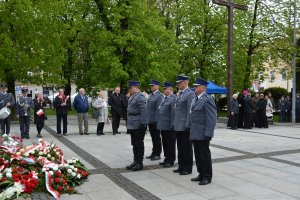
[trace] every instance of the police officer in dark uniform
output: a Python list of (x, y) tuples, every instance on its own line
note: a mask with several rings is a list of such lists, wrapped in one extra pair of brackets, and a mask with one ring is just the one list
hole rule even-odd
[(127, 133), (131, 135), (131, 143), (133, 147), (134, 160), (130, 165), (126, 166), (126, 169), (136, 171), (143, 169), (144, 146), (144, 139), (146, 128), (146, 100), (144, 96), (140, 91), (139, 89), (140, 83), (139, 81), (129, 81), (127, 86), (131, 89), (130, 90), (131, 95), (128, 101), (127, 128)]
[(176, 156), (175, 137), (173, 129), (173, 124), (175, 113), (175, 109), (174, 109), (176, 98), (176, 97), (173, 93), (173, 84), (171, 83), (166, 82), (163, 84), (164, 92), (164, 97), (160, 104), (159, 104), (157, 116), (157, 128), (160, 132), (162, 137), (162, 141), (165, 159), (163, 160), (165, 161), (158, 163), (164, 167), (170, 167), (174, 165), (175, 158)]
[(197, 170), (199, 174), (196, 178), (192, 178), (191, 181), (199, 181), (199, 185), (206, 185), (211, 183), (212, 175), (212, 168), (211, 153), (209, 148), (210, 142), (214, 134), (214, 130), (216, 125), (217, 117), (217, 109), (214, 101), (211, 97), (206, 94), (206, 89), (208, 82), (198, 77), (194, 85), (196, 96), (192, 102), (191, 106), (190, 125), (190, 139), (193, 143)]
[(152, 152), (149, 156), (145, 157), (148, 159), (155, 160), (159, 160), (162, 149), (161, 139), (159, 130), (157, 130), (157, 110), (163, 98), (163, 94), (159, 91), (159, 88), (160, 82), (159, 82), (155, 80), (151, 80), (149, 84), (152, 93), (149, 96), (147, 100), (147, 121), (149, 129), (150, 134), (152, 139), (153, 149), (152, 147)]
[[(2, 107), (7, 107), (11, 109), (15, 104), (15, 100), (12, 93), (7, 93), (7, 85), (8, 84), (5, 83), (1, 84), (0, 104), (0, 109), (4, 108)], [(10, 120), (11, 122), (10, 114), (7, 118), (3, 119), (0, 120), (1, 124), (1, 133), (4, 134), (4, 133), (9, 134), (10, 132)]]
[(21, 136), (22, 139), (27, 138), (25, 139), (30, 139), (29, 135), (30, 123), (30, 112), (32, 107), (33, 109), (34, 105), (34, 104), (31, 98), (26, 96), (28, 91), (27, 89), (22, 89), (22, 96), (18, 98), (17, 105), (17, 113), (19, 116), (19, 122), (20, 126)]
[(192, 145), (189, 139), (190, 137), (189, 124), (190, 116), (189, 118), (190, 113), (190, 109), (191, 103), (195, 95), (193, 91), (188, 87), (189, 77), (184, 75), (178, 75), (177, 78), (177, 86), (179, 90), (176, 100), (175, 107), (175, 114), (174, 123), (173, 123), (177, 141), (178, 157), (178, 165), (179, 165), (177, 169), (173, 170), (174, 173), (178, 173), (181, 175), (187, 175), (192, 173), (193, 159), (193, 154)]

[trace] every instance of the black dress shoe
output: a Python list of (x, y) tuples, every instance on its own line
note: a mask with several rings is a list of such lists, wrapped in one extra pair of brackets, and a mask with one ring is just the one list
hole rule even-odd
[(83, 133), (78, 133), (81, 135), (83, 135)]
[(179, 173), (183, 171), (184, 170), (182, 170), (178, 168), (172, 171), (175, 173)]
[(101, 135), (105, 135), (102, 131)]
[(132, 170), (134, 171), (138, 171), (143, 169), (143, 164), (139, 163), (137, 163), (133, 168)]
[(159, 162), (159, 165), (163, 165), (167, 164), (163, 161), (164, 162)]
[(26, 139), (30, 139), (30, 136), (26, 136)]
[(128, 170), (134, 169), (133, 168), (137, 163), (135, 160), (134, 162), (127, 166), (126, 167), (127, 171)]
[(186, 171), (182, 171), (178, 173), (181, 175), (187, 175), (192, 173), (187, 171)]
[(202, 179), (200, 175), (199, 175), (196, 177), (191, 179), (191, 181), (195, 181), (196, 182), (201, 181), (201, 179)]
[(155, 156), (152, 154), (148, 155), (150, 156), (146, 156), (146, 159), (150, 159)]
[(199, 185), (206, 185), (211, 183), (211, 181), (206, 179), (202, 179), (201, 181), (200, 179)]
[(165, 168), (171, 167), (175, 164), (167, 163), (166, 163), (162, 166)]
[(83, 134), (88, 135), (90, 134), (86, 132), (86, 133)]
[(154, 157), (150, 158), (151, 161), (160, 160), (162, 158), (159, 156), (152, 156)]

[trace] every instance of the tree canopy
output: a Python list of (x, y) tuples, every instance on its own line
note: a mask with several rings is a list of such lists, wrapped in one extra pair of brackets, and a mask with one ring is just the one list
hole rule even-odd
[[(207, 0), (200, 1), (190, 0), (75, 0), (69, 1), (3, 0), (0, 4), (0, 80), (8, 82), (10, 91), (14, 91), (15, 80), (24, 83), (35, 83), (41, 85), (53, 85), (70, 87), (70, 83), (74, 83), (79, 87), (90, 89), (94, 87), (107, 88), (117, 85), (126, 86), (127, 80), (136, 79), (141, 81), (145, 88), (150, 78), (162, 81), (175, 81), (176, 74), (185, 73), (193, 78), (200, 76), (226, 87), (227, 10)], [(277, 70), (279, 65), (284, 64), (290, 73), (293, 50), (292, 35), (293, 31), (293, 0), (276, 0), (272, 1), (254, 0), (235, 0), (235, 2), (245, 4), (249, 6), (248, 12), (234, 10), (234, 91), (250, 86), (253, 80), (262, 81), (265, 77), (260, 74), (266, 70), (265, 66)], [(296, 4), (300, 8), (300, 1)]]

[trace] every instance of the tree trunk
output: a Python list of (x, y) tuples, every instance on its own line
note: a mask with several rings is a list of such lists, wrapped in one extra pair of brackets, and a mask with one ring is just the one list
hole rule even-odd
[(253, 53), (254, 55), (255, 50), (257, 47), (258, 46), (254, 45), (254, 32), (257, 25), (257, 18), (258, 6), (259, 0), (256, 0), (255, 3), (254, 9), (253, 16), (250, 33), (249, 34), (249, 44), (247, 52), (247, 60), (244, 79), (244, 89), (249, 88), (251, 85), (250, 77), (251, 73), (252, 57)]
[[(17, 101), (15, 93), (15, 77), (13, 73), (13, 69), (5, 69), (4, 72), (5, 72), (5, 76), (4, 80), (5, 80), (8, 86), (8, 93), (12, 93), (17, 103)], [(12, 106), (11, 113), (11, 117), (12, 121), (17, 121), (16, 106), (16, 104), (13, 108)]]

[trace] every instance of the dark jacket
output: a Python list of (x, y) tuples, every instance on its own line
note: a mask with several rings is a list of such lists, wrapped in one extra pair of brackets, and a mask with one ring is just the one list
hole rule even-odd
[(87, 113), (88, 111), (89, 106), (88, 101), (88, 97), (85, 95), (81, 96), (79, 93), (77, 96), (76, 94), (73, 104), (74, 109), (78, 112), (76, 113)]
[(231, 97), (229, 104), (230, 108), (229, 106), (229, 111), (235, 113), (233, 114), (238, 114), (239, 112), (239, 105), (238, 101), (232, 98)]
[(113, 113), (120, 114), (122, 113), (122, 96), (121, 94), (117, 95), (115, 94), (117, 93), (113, 93), (108, 100), (108, 104), (111, 106), (111, 110)]
[(285, 104), (285, 111), (286, 109), (289, 113), (292, 109), (292, 101), (289, 97), (289, 100), (287, 97)]
[[(70, 104), (70, 99), (69, 99), (66, 101), (66, 97), (65, 95), (63, 98), (59, 98), (59, 96), (57, 95), (54, 100), (53, 104), (56, 109), (56, 114), (59, 115), (67, 115), (68, 113), (68, 109), (70, 108), (71, 102)], [(65, 100), (67, 104), (66, 106), (61, 106), (62, 103), (65, 102)]]
[[(46, 104), (43, 100), (43, 102), (39, 101), (36, 99), (33, 100), (34, 104), (34, 123), (37, 124), (44, 123), (45, 118), (46, 120), (46, 115), (44, 107), (46, 106)], [(37, 113), (41, 108), (44, 112), (44, 114), (40, 116), (37, 115)]]
[(277, 106), (278, 104), (278, 110), (283, 111), (287, 110), (285, 109), (286, 105), (285, 107), (286, 103), (286, 100), (284, 99), (279, 99)]
[(260, 99), (257, 103), (257, 113), (266, 113), (266, 109), (267, 101), (264, 99)]
[(249, 97), (245, 97), (244, 100), (244, 113), (253, 113), (254, 107), (253, 103), (252, 105), (252, 101)]

